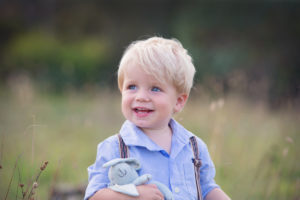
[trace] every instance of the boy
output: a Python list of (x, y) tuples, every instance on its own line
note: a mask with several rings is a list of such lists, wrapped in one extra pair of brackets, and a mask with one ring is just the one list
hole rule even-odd
[[(191, 58), (183, 47), (179, 41), (166, 39), (159, 37), (153, 37), (146, 40), (138, 41), (131, 44), (125, 52), (120, 62), (118, 73), (118, 83), (120, 91), (122, 95), (122, 112), (126, 119), (120, 131), (121, 136), (129, 150), (130, 157), (138, 159), (141, 164), (140, 174), (148, 173), (152, 175), (152, 179), (160, 182), (166, 185), (172, 191), (175, 200), (180, 200), (197, 199), (197, 188), (195, 178), (194, 165), (192, 161), (193, 157), (193, 152), (189, 138), (194, 135), (183, 127), (172, 118), (174, 114), (180, 112), (183, 108), (188, 98), (190, 90), (193, 84), (193, 78), (195, 73), (195, 69)], [(89, 182), (84, 199), (98, 200), (107, 199), (116, 199), (120, 200), (125, 199), (153, 199), (162, 200), (163, 196), (155, 185), (149, 184), (137, 186), (140, 195), (137, 197), (128, 196), (114, 191), (107, 188), (109, 182), (108, 175), (108, 169), (101, 167), (105, 162), (120, 157), (118, 136), (114, 135), (106, 139), (98, 145), (97, 156), (95, 163), (88, 168), (89, 176)], [(203, 199), (227, 200), (229, 198), (219, 187), (214, 181), (215, 171), (214, 165), (210, 157), (206, 146), (202, 140), (197, 138), (199, 153), (202, 164), (200, 170), (200, 182)]]

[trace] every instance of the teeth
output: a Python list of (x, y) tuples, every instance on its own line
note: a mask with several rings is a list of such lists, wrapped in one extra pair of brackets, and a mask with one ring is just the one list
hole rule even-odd
[(135, 108), (134, 110), (143, 112), (148, 111), (146, 112), (151, 111), (151, 109), (143, 108)]
[(148, 110), (142, 109), (136, 109), (136, 111), (140, 111), (143, 112)]

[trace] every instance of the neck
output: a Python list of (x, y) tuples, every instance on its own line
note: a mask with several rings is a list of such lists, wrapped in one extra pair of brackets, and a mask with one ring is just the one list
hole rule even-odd
[(152, 128), (151, 130), (147, 129), (143, 129), (144, 133), (153, 141), (158, 145), (163, 148), (166, 152), (170, 154), (171, 149), (172, 135), (172, 129), (168, 126), (164, 127), (166, 128), (154, 130)]

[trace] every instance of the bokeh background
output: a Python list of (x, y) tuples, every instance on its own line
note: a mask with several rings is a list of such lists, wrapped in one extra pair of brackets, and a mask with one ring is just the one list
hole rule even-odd
[[(193, 58), (197, 72), (190, 99), (183, 112), (175, 116), (178, 121), (205, 141), (216, 166), (216, 180), (232, 199), (300, 199), (300, 164), (299, 160), (300, 146), (299, 142), (300, 126), (299, 104), (300, 90), (300, 3), (296, 1), (273, 0), (253, 1), (230, 1), (131, 0), (127, 1), (117, 0), (85, 0), (43, 0), (12, 0), (0, 2), (0, 185), (0, 199), (22, 199), (22, 192), (31, 187), (44, 161), (49, 161), (47, 168), (40, 175), (34, 197), (38, 199), (51, 199), (54, 193), (78, 192), (77, 198), (82, 199), (82, 191), (87, 183), (87, 167), (94, 162), (97, 144), (110, 135), (117, 133), (124, 119), (120, 110), (120, 95), (117, 89), (116, 74), (118, 64), (124, 50), (132, 41), (155, 36), (179, 39)], [(25, 183), (24, 188), (18, 187), (19, 183)]]

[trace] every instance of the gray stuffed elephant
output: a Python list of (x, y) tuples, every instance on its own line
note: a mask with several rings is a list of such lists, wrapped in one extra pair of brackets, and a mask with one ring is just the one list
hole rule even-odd
[[(107, 187), (115, 191), (132, 196), (139, 196), (136, 186), (147, 183), (152, 177), (150, 174), (145, 174), (141, 176), (138, 175), (137, 170), (140, 169), (140, 163), (134, 158), (116, 158), (104, 164), (103, 163), (103, 167), (110, 167), (108, 174), (109, 179), (111, 184)], [(173, 196), (171, 192), (168, 187), (161, 183), (156, 181), (152, 181), (151, 183), (156, 185), (161, 192), (164, 196), (165, 200), (173, 200)]]

